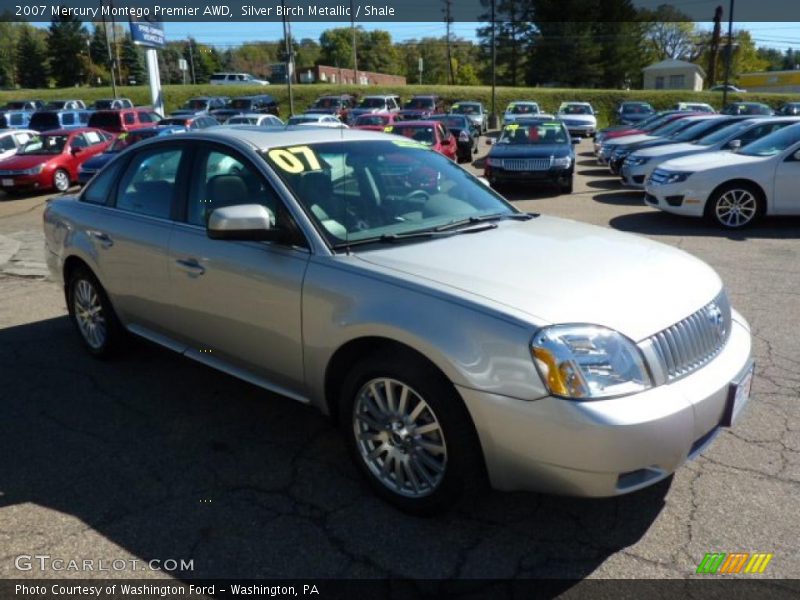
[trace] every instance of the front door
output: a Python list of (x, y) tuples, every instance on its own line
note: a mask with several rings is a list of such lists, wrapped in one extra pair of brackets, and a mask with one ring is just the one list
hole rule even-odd
[(794, 156), (800, 152), (800, 145), (795, 144), (785, 153), (783, 158), (777, 164), (775, 172), (773, 205), (772, 209), (773, 214), (794, 215), (800, 214), (800, 189), (797, 184), (800, 180), (800, 156)]

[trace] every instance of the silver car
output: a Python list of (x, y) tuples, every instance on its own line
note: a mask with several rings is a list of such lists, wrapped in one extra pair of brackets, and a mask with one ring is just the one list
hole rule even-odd
[(749, 325), (732, 307), (718, 275), (703, 262), (673, 247), (602, 228), (518, 211), (481, 181), (445, 157), (408, 138), (357, 130), (298, 129), (273, 131), (237, 126), (145, 141), (121, 153), (76, 197), (62, 196), (48, 203), (44, 218), (48, 265), (65, 290), (69, 313), (88, 352), (102, 358), (119, 350), (127, 334), (139, 335), (200, 362), (323, 411), (338, 420), (354, 460), (377, 493), (405, 511), (422, 515), (444, 509), (480, 488), (485, 479), (500, 490), (534, 490), (584, 496), (614, 496), (643, 488), (668, 476), (735, 421), (747, 401), (753, 372)]

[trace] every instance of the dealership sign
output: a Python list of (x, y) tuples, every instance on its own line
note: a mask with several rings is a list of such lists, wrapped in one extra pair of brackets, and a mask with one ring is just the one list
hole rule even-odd
[(159, 21), (143, 19), (141, 20), (131, 17), (130, 23), (131, 37), (135, 44), (155, 48), (162, 48), (165, 44), (165, 39), (163, 23)]

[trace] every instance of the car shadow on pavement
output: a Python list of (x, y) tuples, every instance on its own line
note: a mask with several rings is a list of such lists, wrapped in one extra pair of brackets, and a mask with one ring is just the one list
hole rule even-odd
[(593, 173), (592, 171), (581, 171), (580, 174), (587, 176), (603, 176), (607, 178), (603, 179), (598, 179), (585, 182), (588, 187), (605, 190), (627, 191), (621, 184), (619, 177), (610, 174), (606, 168), (597, 173)]
[(800, 239), (800, 217), (768, 217), (740, 231), (722, 229), (703, 219), (679, 216), (653, 209), (649, 211), (622, 215), (612, 218), (609, 222), (609, 226), (622, 231), (654, 235), (701, 236), (723, 237), (731, 240), (744, 241), (751, 238), (772, 239)]
[[(425, 519), (408, 517), (375, 498), (351, 464), (337, 428), (313, 409), (271, 394), (161, 349), (137, 341), (125, 355), (108, 361), (95, 361), (82, 349), (68, 319), (63, 317), (0, 330), (0, 378), (4, 383), (0, 449), (5, 459), (0, 474), (0, 514), (7, 524), (6, 554), (42, 553), (69, 559), (193, 560), (193, 570), (170, 573), (179, 578), (403, 578), (426, 579), (541, 577), (578, 579), (588, 576), (611, 555), (637, 542), (661, 512), (670, 480), (632, 495), (608, 499), (572, 499), (525, 493), (487, 493), (442, 516)], [(5, 578), (17, 575), (10, 559), (0, 569)]]
[(624, 206), (644, 206), (643, 192), (635, 190), (622, 190), (618, 191), (596, 194), (591, 198), (596, 201), (605, 204)]

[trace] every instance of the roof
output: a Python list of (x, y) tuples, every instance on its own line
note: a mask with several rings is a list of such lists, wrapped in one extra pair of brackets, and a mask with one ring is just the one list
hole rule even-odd
[(705, 71), (700, 66), (690, 62), (676, 59), (667, 59), (647, 66), (642, 69), (644, 71), (670, 70), (691, 68), (705, 77)]
[(291, 144), (313, 144), (329, 142), (352, 141), (373, 141), (389, 139), (387, 134), (355, 129), (333, 128), (292, 128), (266, 129), (262, 127), (246, 125), (234, 125), (192, 132), (185, 134), (186, 138), (195, 137), (240, 140), (260, 150), (285, 146)]

